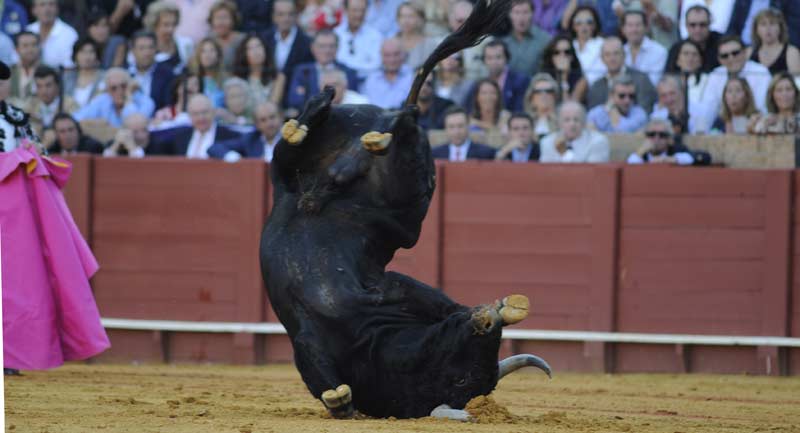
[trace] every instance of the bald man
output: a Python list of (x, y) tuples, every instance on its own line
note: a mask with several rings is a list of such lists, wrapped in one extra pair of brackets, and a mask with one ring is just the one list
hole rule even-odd
[(192, 123), (192, 127), (181, 127), (160, 131), (151, 138), (151, 143), (146, 150), (148, 154), (183, 156), (192, 159), (206, 159), (210, 157), (208, 151), (217, 142), (239, 138), (239, 133), (223, 125), (218, 125), (214, 118), (214, 109), (212, 101), (205, 95), (201, 93), (192, 96), (188, 101), (187, 110)]
[(74, 118), (78, 121), (91, 119), (96, 120), (105, 120), (109, 125), (117, 128), (122, 127), (123, 119), (134, 113), (138, 113), (150, 118), (154, 112), (155, 104), (149, 96), (142, 92), (137, 83), (131, 79), (127, 71), (121, 68), (114, 67), (107, 70), (105, 77), (106, 91), (96, 96), (85, 106), (74, 114)]
[(217, 142), (207, 151), (212, 158), (224, 159), (229, 162), (235, 162), (242, 158), (262, 158), (267, 162), (271, 162), (276, 144), (281, 139), (280, 129), (284, 121), (281, 111), (278, 106), (271, 102), (264, 102), (255, 107), (254, 116), (256, 131), (245, 134), (236, 139)]
[(370, 74), (363, 86), (363, 93), (371, 103), (386, 109), (399, 108), (407, 97), (414, 78), (414, 74), (410, 67), (405, 64), (407, 54), (399, 40), (391, 38), (384, 41), (381, 46), (381, 69)]

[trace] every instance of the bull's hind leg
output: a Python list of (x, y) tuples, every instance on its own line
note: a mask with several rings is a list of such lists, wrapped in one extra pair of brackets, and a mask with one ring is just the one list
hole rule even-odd
[(321, 400), (333, 417), (338, 418), (350, 418), (353, 414), (352, 393), (349, 386), (340, 382), (334, 363), (328, 354), (324, 352), (322, 342), (309, 331), (298, 333), (293, 340), (293, 348), (295, 352), (295, 359), (296, 365), (305, 383), (313, 395)]

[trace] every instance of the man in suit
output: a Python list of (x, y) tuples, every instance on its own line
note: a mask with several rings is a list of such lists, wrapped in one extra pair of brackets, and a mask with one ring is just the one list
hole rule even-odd
[(320, 91), (319, 84), (319, 76), (322, 71), (334, 68), (344, 71), (348, 80), (348, 88), (354, 90), (358, 89), (358, 79), (355, 71), (336, 61), (336, 55), (338, 48), (338, 36), (329, 30), (322, 30), (315, 35), (311, 45), (311, 51), (315, 61), (296, 65), (292, 75), (287, 100), (288, 107), (301, 110), (306, 100)]
[(34, 74), (34, 79), (37, 90), (36, 95), (28, 100), (23, 106), (23, 110), (29, 113), (31, 124), (36, 132), (40, 137), (44, 137), (45, 131), (52, 128), (56, 115), (61, 112), (72, 113), (78, 110), (78, 104), (70, 97), (64, 94), (62, 102), (61, 89), (61, 84), (59, 74), (56, 70), (48, 66), (40, 65), (36, 70)]
[(445, 113), (444, 121), (445, 127), (445, 132), (448, 139), (449, 143), (438, 146), (432, 149), (432, 156), (437, 159), (446, 159), (452, 162), (462, 162), (468, 159), (482, 159), (489, 160), (494, 159), (495, 154), (495, 150), (488, 146), (478, 143), (473, 143), (469, 138), (468, 130), (469, 122), (468, 116), (464, 110), (457, 106), (452, 106)]
[(508, 143), (498, 150), (494, 159), (512, 161), (516, 163), (537, 162), (540, 156), (540, 150), (539, 143), (534, 141), (533, 128), (533, 119), (527, 112), (516, 112), (508, 119), (509, 139)]
[(131, 75), (139, 84), (140, 89), (154, 101), (157, 110), (165, 106), (169, 103), (170, 86), (175, 77), (172, 66), (165, 62), (155, 63), (156, 49), (156, 37), (154, 33), (144, 30), (140, 30), (133, 34), (131, 41), (131, 49), (136, 64), (129, 65), (129, 71)]
[(622, 75), (629, 75), (634, 83), (637, 103), (648, 112), (651, 111), (656, 100), (656, 90), (647, 75), (636, 69), (625, 65), (625, 55), (621, 39), (616, 36), (607, 36), (604, 40), (601, 50), (601, 58), (607, 69), (607, 75), (597, 80), (591, 85), (587, 94), (587, 110), (607, 102), (609, 93), (608, 88), (610, 82)]
[(242, 157), (249, 158), (262, 158), (267, 162), (271, 162), (277, 144), (281, 137), (280, 130), (284, 120), (279, 107), (272, 102), (267, 101), (260, 104), (255, 108), (254, 115), (256, 130), (235, 139), (217, 142), (209, 149), (208, 153), (211, 157), (232, 162), (239, 161)]
[[(483, 59), (488, 71), (488, 78), (497, 83), (501, 90), (503, 101), (503, 107), (511, 111), (519, 111), (523, 110), (523, 101), (526, 90), (530, 81), (530, 76), (518, 73), (508, 67), (508, 62), (510, 58), (510, 53), (504, 42), (498, 39), (490, 41), (484, 48), (483, 53)], [(473, 88), (473, 93), (478, 89)]]
[(434, 75), (430, 73), (420, 89), (417, 101), (417, 105), (419, 112), (417, 123), (423, 130), (427, 131), (433, 129), (444, 129), (444, 116), (450, 106), (454, 106), (454, 102), (448, 99), (442, 98), (437, 95), (434, 90), (433, 79)]
[(215, 143), (240, 137), (237, 132), (215, 122), (213, 102), (205, 95), (201, 93), (192, 96), (189, 100), (187, 110), (192, 122), (192, 127), (180, 127), (169, 130), (161, 131), (158, 135), (151, 138), (151, 142), (146, 150), (148, 154), (184, 156), (191, 159), (207, 159), (211, 156), (208, 151)]
[(103, 151), (103, 145), (92, 137), (84, 135), (79, 124), (70, 114), (64, 113), (58, 113), (53, 122), (53, 126), (55, 141), (50, 149), (51, 154), (68, 155), (78, 153), (84, 153), (101, 154)]
[(284, 95), (287, 95), (295, 67), (300, 64), (314, 61), (311, 51), (311, 39), (297, 26), (297, 13), (294, 0), (275, 0), (273, 4), (272, 17), (274, 25), (267, 33), (264, 38), (271, 46), (277, 68), (287, 77)]

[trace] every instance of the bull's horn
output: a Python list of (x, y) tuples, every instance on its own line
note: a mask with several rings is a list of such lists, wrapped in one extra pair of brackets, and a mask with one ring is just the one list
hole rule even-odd
[(305, 124), (301, 124), (295, 119), (291, 119), (286, 121), (282, 127), (281, 130), (282, 137), (291, 145), (297, 145), (301, 143), (305, 138), (308, 132), (308, 128)]
[(511, 373), (523, 367), (530, 366), (536, 367), (542, 370), (552, 379), (552, 370), (548, 363), (543, 359), (537, 356), (529, 354), (519, 354), (507, 358), (499, 362), (498, 366), (499, 370), (498, 380)]
[(387, 150), (392, 139), (392, 133), (383, 133), (375, 131), (364, 133), (361, 138), (362, 146), (371, 153), (382, 154)]
[(434, 409), (429, 416), (436, 418), (448, 419), (467, 422), (472, 419), (471, 415), (466, 410), (452, 409), (449, 405), (443, 404)]

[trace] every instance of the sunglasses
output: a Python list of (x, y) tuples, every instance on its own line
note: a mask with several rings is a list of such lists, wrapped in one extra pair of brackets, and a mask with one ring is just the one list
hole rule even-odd
[(701, 22), (688, 22), (687, 21), (686, 26), (690, 28), (705, 28), (709, 26), (709, 22), (705, 21)]
[(737, 56), (742, 53), (743, 49), (739, 49), (726, 53), (719, 53), (719, 58), (725, 60), (729, 58), (729, 57), (733, 57)]
[(619, 93), (615, 96), (620, 99), (629, 99), (633, 100), (635, 97), (635, 93)]
[(550, 94), (555, 94), (556, 92), (557, 91), (553, 88), (548, 88), (546, 89), (534, 89), (533, 92), (535, 94), (545, 94), (543, 93)]
[(657, 137), (662, 138), (669, 138), (670, 136), (671, 135), (667, 132), (659, 131), (648, 131), (645, 133), (646, 137), (651, 138)]
[(592, 19), (577, 19), (573, 22), (577, 25), (592, 25), (596, 22)]

